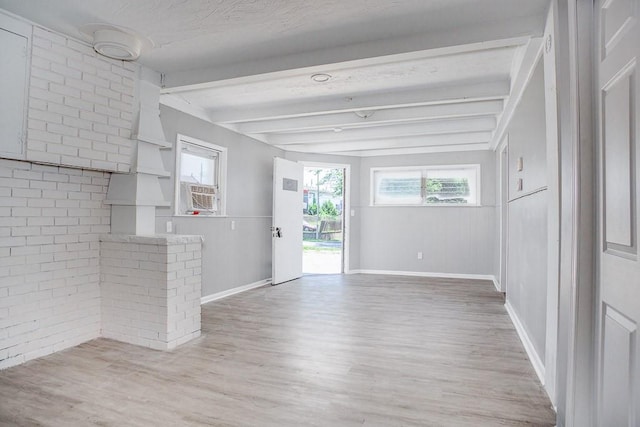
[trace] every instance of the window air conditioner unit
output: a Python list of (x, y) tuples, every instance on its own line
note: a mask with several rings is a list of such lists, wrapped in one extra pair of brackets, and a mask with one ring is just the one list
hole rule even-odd
[(200, 211), (209, 212), (214, 212), (218, 210), (216, 194), (216, 188), (213, 186), (197, 184), (187, 184), (187, 189), (188, 197), (186, 198), (187, 206), (187, 210), (190, 212)]

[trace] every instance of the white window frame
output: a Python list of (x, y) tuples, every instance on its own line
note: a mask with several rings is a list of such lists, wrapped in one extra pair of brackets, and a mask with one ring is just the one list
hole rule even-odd
[[(370, 170), (370, 207), (397, 207), (401, 206), (412, 207), (476, 207), (481, 206), (481, 168), (480, 164), (455, 164), (451, 165), (448, 164), (444, 165), (428, 165), (412, 166), (390, 167), (372, 167)], [(430, 170), (448, 170), (451, 169), (467, 169), (475, 171), (476, 203), (426, 203), (424, 191), (421, 195), (423, 202), (414, 204), (376, 204), (375, 195), (375, 173), (381, 171), (418, 171), (422, 172), (422, 179), (425, 180), (425, 173)]]
[[(227, 147), (223, 147), (212, 143), (187, 136), (178, 133), (176, 141), (175, 158), (174, 193), (174, 216), (199, 217), (226, 217), (227, 182)], [(191, 215), (180, 212), (181, 156), (184, 143), (198, 146), (200, 148), (217, 152), (218, 158), (217, 178), (219, 199), (218, 197), (219, 208), (217, 213), (209, 213), (201, 215)]]

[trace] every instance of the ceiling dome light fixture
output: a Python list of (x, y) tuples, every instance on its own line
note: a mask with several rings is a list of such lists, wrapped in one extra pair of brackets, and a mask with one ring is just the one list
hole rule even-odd
[(124, 28), (106, 24), (90, 24), (84, 26), (80, 29), (83, 33), (91, 37), (94, 50), (101, 55), (114, 59), (128, 61), (133, 61), (139, 58), (140, 54), (144, 51), (153, 47), (153, 42), (149, 39), (141, 36), (131, 30)]
[(311, 78), (314, 82), (321, 83), (323, 83), (329, 81), (332, 77), (331, 75), (324, 73), (318, 73), (312, 75)]

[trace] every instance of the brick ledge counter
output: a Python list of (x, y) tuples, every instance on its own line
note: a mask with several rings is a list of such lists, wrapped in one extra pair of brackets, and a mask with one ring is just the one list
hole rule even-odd
[(184, 235), (159, 235), (149, 236), (109, 234), (100, 236), (100, 273), (102, 328), (102, 337), (160, 350), (169, 350), (199, 336), (201, 329), (201, 272), (202, 236)]

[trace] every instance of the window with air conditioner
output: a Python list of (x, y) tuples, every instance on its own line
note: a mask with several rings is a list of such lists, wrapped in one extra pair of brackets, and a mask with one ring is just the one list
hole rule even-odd
[(207, 142), (184, 136), (178, 135), (176, 154), (176, 215), (225, 215), (225, 204), (226, 148)]
[(404, 167), (384, 167), (371, 169), (371, 206), (480, 206), (480, 165), (474, 164), (472, 165), (455, 165)]

